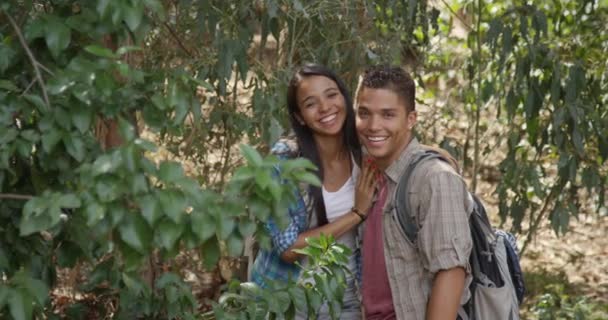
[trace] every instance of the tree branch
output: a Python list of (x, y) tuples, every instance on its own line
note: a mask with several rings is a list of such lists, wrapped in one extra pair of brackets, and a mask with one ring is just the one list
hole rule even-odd
[(15, 31), (22, 46), (30, 60), (35, 72), (36, 78), (41, 88), (46, 106), (50, 109), (50, 104), (44, 81), (41, 74), (39, 66), (41, 65), (34, 56), (26, 42), (20, 29), (13, 18), (3, 10), (4, 15), (7, 17), (14, 30)]
[(165, 22), (164, 25), (167, 29), (178, 45), (186, 54), (192, 58), (194, 58), (194, 55), (189, 51), (191, 50), (187, 49), (179, 37), (167, 22)]
[(0, 199), (5, 199), (24, 200), (29, 200), (33, 198), (33, 196), (32, 195), (28, 195), (16, 194), (9, 193), (3, 194), (5, 193), (0, 193)]
[(455, 17), (469, 30), (467, 31), (473, 31), (473, 28), (466, 22), (464, 18), (460, 16), (457, 12), (454, 11), (451, 7), (446, 1), (447, 0), (441, 0), (442, 2)]
[(539, 214), (536, 218), (532, 223), (530, 227), (526, 238), (520, 251), (520, 256), (524, 257), (523, 256), (529, 244), (533, 238), (534, 233), (535, 233), (543, 219), (545, 215), (548, 210), (549, 205), (554, 199), (558, 194), (558, 192), (562, 190), (564, 184), (561, 182), (555, 184), (550, 193), (545, 199), (543, 206)]

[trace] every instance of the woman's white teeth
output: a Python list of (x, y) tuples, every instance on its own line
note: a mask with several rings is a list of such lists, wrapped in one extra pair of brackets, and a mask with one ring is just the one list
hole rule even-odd
[(386, 136), (382, 137), (373, 137), (369, 136), (368, 139), (371, 141), (375, 142), (379, 141), (383, 141), (387, 139), (387, 137)]
[(336, 114), (335, 114), (328, 116), (321, 119), (320, 122), (322, 123), (326, 123), (331, 121), (335, 119), (336, 118)]

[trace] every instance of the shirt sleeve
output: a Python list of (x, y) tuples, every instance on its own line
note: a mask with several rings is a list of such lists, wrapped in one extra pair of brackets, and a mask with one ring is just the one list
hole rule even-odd
[(290, 219), (289, 223), (285, 229), (281, 230), (272, 217), (265, 224), (267, 230), (271, 238), (274, 250), (276, 250), (280, 255), (296, 242), (302, 227), (306, 222), (301, 220), (306, 218), (305, 207), (302, 202), (301, 197), (298, 197), (298, 203), (290, 206), (288, 212)]
[(423, 187), (423, 196), (420, 203), (420, 226), (418, 238), (423, 265), (432, 274), (442, 270), (446, 270), (456, 267), (464, 267), (468, 275), (470, 271), (469, 258), (472, 248), (472, 241), (469, 224), (470, 205), (465, 183), (459, 175), (451, 171), (445, 170), (430, 174), (427, 182)]
[[(269, 218), (268, 221), (264, 224), (271, 238), (273, 249), (280, 254), (281, 254), (294, 244), (306, 223), (306, 208), (299, 190), (294, 190), (296, 202), (290, 205), (288, 211), (284, 214), (288, 214), (289, 218), (289, 224), (282, 230), (273, 218)], [(273, 146), (272, 151), (273, 154), (277, 155), (280, 160), (285, 160), (289, 159), (288, 153), (289, 149), (287, 143), (279, 142)], [(277, 166), (273, 175), (275, 179), (280, 179), (280, 168)]]

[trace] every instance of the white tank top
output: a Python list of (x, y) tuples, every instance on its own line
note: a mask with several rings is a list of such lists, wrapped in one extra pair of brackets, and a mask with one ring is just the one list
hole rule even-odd
[[(343, 215), (348, 213), (354, 205), (354, 201), (356, 181), (358, 177), (359, 171), (358, 167), (353, 162), (353, 169), (350, 177), (339, 190), (332, 192), (327, 191), (323, 186), (322, 190), (323, 200), (324, 200), (328, 222), (332, 222)], [(355, 247), (355, 242), (356, 228), (353, 228), (339, 238), (338, 242), (347, 246), (352, 249)]]

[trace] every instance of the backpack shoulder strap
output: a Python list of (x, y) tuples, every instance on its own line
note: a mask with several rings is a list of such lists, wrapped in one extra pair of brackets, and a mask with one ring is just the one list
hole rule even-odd
[(395, 200), (395, 209), (396, 207), (398, 221), (404, 233), (411, 243), (415, 245), (418, 232), (418, 227), (411, 212), (408, 195), (409, 191), (409, 180), (414, 170), (421, 162), (433, 159), (438, 159), (450, 163), (445, 157), (436, 151), (428, 149), (416, 154), (402, 175), (396, 189)]

